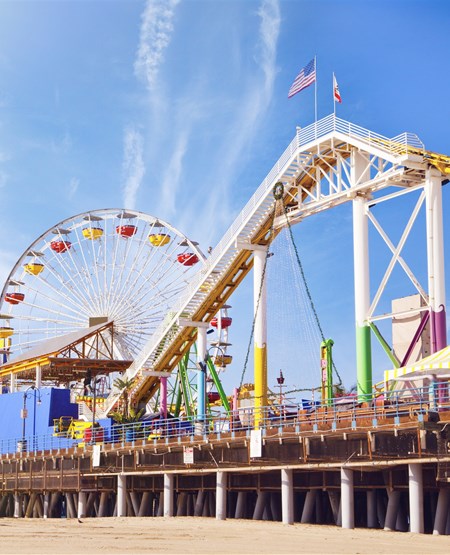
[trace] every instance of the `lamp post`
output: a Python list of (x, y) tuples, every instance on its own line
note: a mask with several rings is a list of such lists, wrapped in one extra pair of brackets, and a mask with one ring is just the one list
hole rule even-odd
[(92, 425), (91, 444), (95, 444), (95, 421), (96, 403), (96, 399), (97, 385), (101, 380), (101, 378), (94, 378), (92, 381), (93, 401), (93, 410), (92, 412), (93, 416)]
[(22, 433), (22, 450), (25, 450), (26, 440), (26, 420), (28, 413), (26, 406), (27, 399), (33, 397), (34, 401), (33, 406), (33, 450), (37, 449), (36, 448), (36, 405), (41, 403), (41, 398), (40, 391), (35, 385), (31, 385), (24, 391), (23, 396), (23, 407), (21, 412), (21, 416), (23, 420)]
[(279, 396), (280, 412), (280, 416), (286, 417), (285, 416), (285, 411), (283, 403), (283, 387), (285, 379), (283, 375), (282, 371), (280, 368), (280, 373), (278, 379), (277, 377), (277, 382), (279, 386)]

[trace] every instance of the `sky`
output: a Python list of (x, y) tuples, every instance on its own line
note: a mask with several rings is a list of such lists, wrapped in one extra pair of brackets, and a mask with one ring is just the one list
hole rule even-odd
[[(448, 29), (450, 7), (447, 1), (273, 0), (68, 0), (50, 1), (0, 0), (0, 209), (2, 240), (0, 247), (0, 281), (4, 282), (15, 262), (35, 239), (64, 218), (94, 209), (120, 207), (139, 210), (168, 221), (201, 246), (204, 252), (216, 244), (292, 139), (297, 125), (304, 126), (314, 121), (314, 86), (288, 100), (287, 92), (299, 70), (317, 55), (318, 118), (333, 112), (332, 71), (336, 74), (342, 98), (337, 116), (391, 138), (407, 130), (417, 134), (429, 150), (450, 154), (448, 89), (450, 85)], [(355, 352), (351, 208), (350, 204), (297, 225), (293, 231), (315, 305), (326, 336), (334, 338), (336, 363), (347, 387), (355, 383)], [(252, 303), (251, 279), (247, 279), (231, 300), (233, 324), (230, 334), (235, 359), (224, 380), (229, 388), (239, 382), (250, 336)], [(292, 329), (307, 318), (292, 316), (281, 347), (274, 345), (275, 359), (269, 359), (270, 386), (281, 368), (290, 368), (289, 385), (310, 387), (320, 375), (296, 373), (296, 359), (303, 357), (295, 338), (303, 334)], [(411, 208), (410, 201), (402, 201), (379, 216), (397, 240)], [(373, 291), (388, 260), (373, 234)], [(410, 261), (423, 279), (423, 258), (414, 242), (408, 245)], [(377, 350), (374, 354), (374, 381), (391, 365)], [(396, 297), (412, 293), (398, 275), (391, 292)], [(449, 220), (450, 195), (444, 186), (444, 220)], [(276, 291), (269, 301), (280, 312)], [(269, 338), (269, 352), (277, 336)]]

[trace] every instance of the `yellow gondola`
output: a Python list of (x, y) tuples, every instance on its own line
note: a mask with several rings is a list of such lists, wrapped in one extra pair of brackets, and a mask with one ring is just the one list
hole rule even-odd
[(96, 240), (102, 237), (103, 233), (103, 229), (102, 228), (92, 227), (87, 227), (82, 230), (82, 233), (85, 238), (91, 240)]
[(40, 263), (36, 262), (31, 262), (25, 265), (24, 266), (25, 271), (29, 274), (37, 276), (38, 275), (43, 271), (44, 267), (44, 265)]
[(218, 355), (214, 357), (213, 361), (216, 366), (225, 366), (231, 364), (232, 360), (232, 356), (227, 354), (223, 355)]
[(14, 329), (10, 327), (0, 327), (0, 337), (1, 339), (5, 339), (12, 336), (14, 333)]
[(166, 234), (150, 234), (148, 238), (152, 246), (158, 247), (166, 245), (170, 242), (171, 238), (170, 235)]

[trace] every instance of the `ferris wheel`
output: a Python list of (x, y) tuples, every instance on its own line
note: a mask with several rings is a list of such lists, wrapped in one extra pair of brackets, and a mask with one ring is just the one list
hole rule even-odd
[(0, 337), (5, 348), (15, 356), (23, 353), (47, 339), (60, 336), (106, 322), (114, 322), (115, 344), (122, 359), (134, 359), (153, 332), (170, 311), (175, 301), (205, 258), (195, 242), (191, 241), (168, 223), (149, 215), (132, 210), (114, 209), (101, 209), (80, 214), (64, 220), (42, 234), (21, 256), (12, 270), (3, 288), (0, 299)]

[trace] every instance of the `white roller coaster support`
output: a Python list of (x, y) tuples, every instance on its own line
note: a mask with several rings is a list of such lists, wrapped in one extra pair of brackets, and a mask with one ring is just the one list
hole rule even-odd
[(431, 311), (432, 353), (437, 352), (447, 346), (446, 327), (444, 258), (443, 231), (442, 200), (442, 176), (436, 169), (431, 169), (426, 172), (426, 183), (425, 187), (426, 195), (426, 207), (428, 266), (429, 300)]
[[(126, 373), (128, 379), (136, 376), (143, 367), (167, 371), (173, 368), (158, 368), (158, 362), (176, 343), (182, 330), (177, 322), (180, 316), (195, 320), (198, 311), (207, 307), (213, 308), (217, 300), (216, 291), (230, 280), (230, 276), (239, 273), (239, 256), (248, 251), (243, 245), (255, 242), (262, 230), (268, 228), (274, 206), (273, 187), (280, 180), (288, 191), (302, 175), (314, 181), (307, 189), (303, 186), (290, 198), (299, 200), (298, 207), (289, 213), (289, 220), (293, 223), (315, 213), (349, 201), (359, 195), (367, 195), (393, 185), (409, 187), (416, 187), (427, 164), (423, 161), (424, 146), (416, 136), (406, 133), (390, 139), (331, 115), (309, 126), (297, 131), (295, 137), (268, 174), (237, 218), (212, 252), (204, 267), (191, 280), (174, 306), (170, 316), (157, 328)], [(360, 283), (358, 297), (363, 304), (357, 308), (357, 319), (363, 322), (367, 316), (366, 283)], [(108, 412), (118, 400), (119, 394), (112, 394), (105, 407)], [(407, 173), (403, 171), (410, 158), (411, 152), (414, 152), (414, 163)], [(355, 152), (352, 171), (349, 166), (348, 154), (351, 150)], [(318, 172), (310, 170), (316, 161), (324, 167)], [(359, 168), (364, 163), (369, 164), (375, 175), (371, 177), (367, 166)], [(330, 151), (336, 160), (334, 167), (330, 166)], [(321, 152), (327, 152), (327, 159), (321, 159)], [(365, 269), (361, 279), (367, 279)]]

